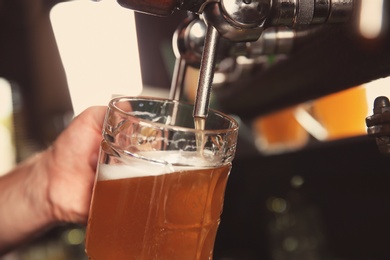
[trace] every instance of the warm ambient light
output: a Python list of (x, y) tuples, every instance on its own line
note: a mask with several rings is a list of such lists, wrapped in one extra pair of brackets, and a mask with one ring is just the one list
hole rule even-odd
[(384, 0), (361, 0), (361, 7), (359, 27), (360, 32), (362, 36), (368, 39), (374, 39), (378, 37), (381, 33), (383, 26), (384, 21), (383, 10)]
[(15, 151), (12, 133), (13, 129), (12, 120), (12, 96), (11, 85), (5, 78), (0, 78), (0, 156), (1, 160), (0, 165), (0, 176), (9, 170), (14, 166), (15, 162)]
[(99, 2), (93, 2), (89, 0), (77, 0), (58, 4), (51, 10), (51, 21), (59, 49), (61, 58), (64, 65), (74, 109), (76, 115), (87, 107), (93, 105), (106, 105), (113, 95), (138, 95), (142, 89), (142, 83), (134, 16), (134, 12), (121, 6), (114, 0), (107, 0)]

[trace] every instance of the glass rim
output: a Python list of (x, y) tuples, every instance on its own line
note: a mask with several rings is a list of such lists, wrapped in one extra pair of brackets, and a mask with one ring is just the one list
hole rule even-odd
[(112, 98), (109, 102), (109, 108), (110, 108), (126, 116), (135, 117), (141, 122), (146, 125), (162, 128), (169, 128), (183, 131), (188, 132), (209, 134), (222, 133), (237, 132), (239, 127), (237, 120), (230, 116), (211, 108), (210, 107), (209, 111), (221, 117), (225, 120), (229, 121), (232, 125), (228, 128), (224, 129), (214, 129), (210, 130), (210, 129), (201, 130), (193, 128), (181, 126), (169, 125), (161, 123), (155, 122), (137, 117), (133, 115), (129, 112), (122, 109), (117, 106), (116, 107), (116, 103), (127, 101), (136, 100), (153, 101), (164, 102), (168, 102), (180, 104), (189, 106), (194, 108), (194, 104), (189, 103), (182, 101), (174, 100), (167, 98), (163, 98), (147, 96), (117, 96), (119, 97)]

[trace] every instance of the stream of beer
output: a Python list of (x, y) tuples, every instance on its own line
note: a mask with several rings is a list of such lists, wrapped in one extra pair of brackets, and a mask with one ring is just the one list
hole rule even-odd
[(206, 118), (200, 117), (194, 117), (194, 121), (195, 129), (197, 132), (196, 136), (196, 140), (197, 150), (199, 154), (203, 157), (203, 147), (206, 140), (205, 141), (205, 136), (203, 132), (203, 131), (205, 128), (205, 126)]

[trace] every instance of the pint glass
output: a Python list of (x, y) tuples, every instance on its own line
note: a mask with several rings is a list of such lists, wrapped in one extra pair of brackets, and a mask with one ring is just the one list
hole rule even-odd
[(112, 100), (109, 104), (103, 128), (103, 138), (87, 228), (86, 245), (86, 252), (89, 258), (95, 260), (136, 260), (205, 260), (212, 259), (213, 248), (222, 210), (226, 184), (235, 152), (238, 132), (238, 124), (234, 119), (211, 109), (203, 129), (194, 129), (193, 106), (176, 101), (152, 98), (134, 97), (120, 97)]

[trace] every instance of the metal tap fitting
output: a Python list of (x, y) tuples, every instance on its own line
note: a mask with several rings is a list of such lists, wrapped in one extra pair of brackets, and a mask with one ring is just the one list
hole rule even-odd
[(278, 26), (282, 25), (289, 26), (294, 26), (329, 23), (339, 23), (348, 21), (351, 17), (356, 4), (357, 0), (277, 0), (273, 3), (267, 24), (274, 26)]
[(380, 152), (384, 155), (390, 156), (390, 103), (389, 98), (382, 96), (376, 98), (374, 102), (374, 106), (373, 110), (374, 114), (366, 118), (367, 132), (369, 136), (375, 137), (378, 148)]

